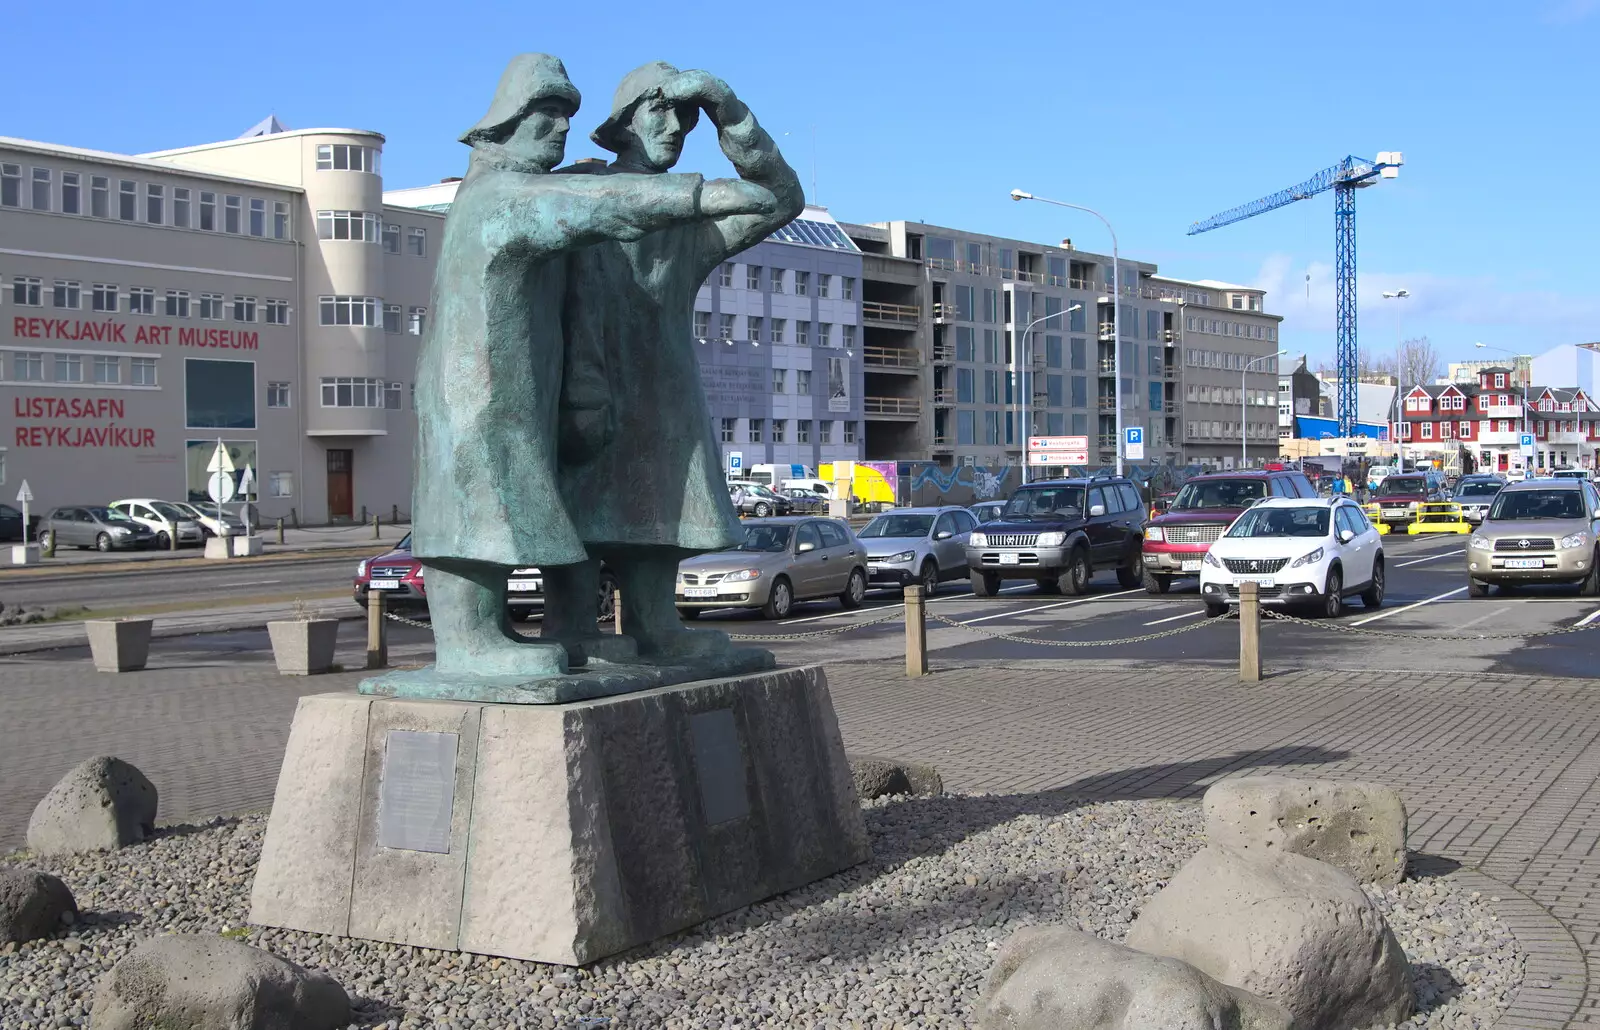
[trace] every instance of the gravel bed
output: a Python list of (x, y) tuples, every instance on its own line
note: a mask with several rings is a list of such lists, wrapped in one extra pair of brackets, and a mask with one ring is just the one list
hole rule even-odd
[[(1014, 929), (1028, 924), (1065, 923), (1120, 941), (1142, 906), (1203, 843), (1202, 811), (1194, 802), (1138, 801), (1078, 806), (1063, 798), (1036, 796), (954, 796), (873, 802), (865, 810), (875, 858), (861, 867), (583, 970), (246, 926), (250, 883), (265, 826), (264, 814), (166, 830), (154, 840), (119, 852), (57, 861), (4, 860), (54, 872), (72, 887), (84, 916), (55, 940), (0, 948), (0, 1026), (10, 1029), (85, 1025), (94, 983), (138, 938), (170, 932), (226, 933), (337, 977), (357, 1002), (358, 1026), (453, 1028), (966, 1027), (998, 947)], [(1471, 1030), (1491, 1027), (1522, 979), (1524, 953), (1481, 898), (1446, 879), (1427, 879), (1372, 893), (1411, 960), (1421, 1013), (1404, 1026)]]

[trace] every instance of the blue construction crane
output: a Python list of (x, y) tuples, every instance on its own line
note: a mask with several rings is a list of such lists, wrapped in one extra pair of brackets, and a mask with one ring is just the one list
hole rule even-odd
[(1372, 185), (1380, 178), (1396, 178), (1403, 161), (1401, 152), (1379, 152), (1375, 161), (1349, 156), (1298, 185), (1194, 223), (1187, 232), (1190, 236), (1225, 226), (1316, 195), (1330, 189), (1335, 191), (1336, 263), (1336, 363), (1339, 380), (1337, 411), (1340, 435), (1347, 438), (1354, 435), (1357, 419), (1357, 380), (1358, 368), (1355, 223), (1355, 190)]

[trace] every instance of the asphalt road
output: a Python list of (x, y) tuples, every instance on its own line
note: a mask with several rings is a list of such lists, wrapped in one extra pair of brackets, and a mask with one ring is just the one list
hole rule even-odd
[(196, 608), (204, 608), (208, 602), (225, 605), (230, 597), (239, 598), (325, 594), (331, 591), (350, 588), (358, 559), (345, 556), (334, 558), (285, 559), (248, 565), (223, 563), (189, 564), (172, 570), (156, 563), (136, 571), (104, 572), (86, 570), (0, 578), (0, 600), (7, 604), (64, 606), (79, 605), (95, 609), (105, 609), (193, 600)]

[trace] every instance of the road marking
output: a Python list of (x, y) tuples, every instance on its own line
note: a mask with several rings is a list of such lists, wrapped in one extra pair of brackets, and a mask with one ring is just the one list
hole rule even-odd
[(1401, 568), (1434, 560), (1438, 558), (1463, 554), (1465, 553), (1465, 548), (1460, 550), (1448, 551), (1409, 561), (1399, 563), (1394, 567)]
[[(838, 618), (857, 613), (885, 612), (904, 607), (904, 602), (896, 604), (875, 606), (851, 610), (842, 610), (820, 615), (781, 621), (773, 625), (783, 626), (806, 623), (834, 618)], [(978, 600), (969, 594), (950, 594), (926, 599), (926, 603), (933, 603), (962, 600)], [(1032, 585), (1021, 585), (1003, 589), (999, 592), (1004, 593), (1032, 589)]]
[(1580, 627), (1588, 625), (1598, 619), (1600, 619), (1600, 609), (1595, 610), (1583, 619), (1579, 621), (1576, 625)]
[(1012, 616), (1016, 616), (1068, 606), (1102, 600), (1106, 598), (1125, 595), (1138, 592), (1143, 592), (1143, 587), (1127, 590), (1079, 598), (1022, 610), (1002, 612), (969, 620), (962, 620), (961, 625), (967, 625)]
[(1191, 611), (1179, 615), (1144, 623), (1146, 627), (1177, 621), (1184, 619), (1198, 617), (1206, 613), (1202, 610)]
[(1460, 624), (1455, 624), (1453, 628), (1460, 629), (1464, 629), (1480, 623), (1492, 618), (1506, 613), (1512, 610), (1509, 606), (1498, 608), (1490, 612)]
[(1350, 623), (1352, 627), (1357, 627), (1420, 607), (1464, 592), (1468, 588), (1464, 586), (1400, 608), (1391, 609)]

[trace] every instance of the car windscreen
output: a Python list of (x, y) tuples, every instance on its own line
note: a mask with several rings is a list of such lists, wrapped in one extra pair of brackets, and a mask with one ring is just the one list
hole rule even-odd
[(153, 509), (164, 518), (171, 520), (185, 520), (190, 517), (175, 505), (168, 502), (157, 501), (150, 504)]
[(1489, 519), (1498, 521), (1552, 519), (1580, 519), (1584, 517), (1584, 509), (1580, 489), (1536, 489), (1503, 492), (1497, 497), (1489, 513)]
[(121, 522), (132, 523), (133, 521), (130, 517), (121, 511), (105, 507), (92, 507), (87, 509), (94, 519), (104, 522)]
[(1483, 499), (1492, 498), (1503, 489), (1503, 484), (1487, 482), (1472, 482), (1460, 486), (1456, 494), (1457, 499)]
[(411, 551), (411, 534), (407, 533), (403, 539), (397, 544), (395, 549), (408, 552)]
[(1377, 497), (1427, 493), (1426, 480), (1420, 477), (1391, 475), (1384, 478), (1374, 491), (1372, 495)]
[(1004, 511), (1004, 517), (1030, 517), (1038, 515), (1065, 514), (1079, 515), (1085, 510), (1084, 488), (1079, 486), (1022, 489), (1010, 499)]
[(1266, 496), (1266, 481), (1258, 479), (1192, 481), (1184, 486), (1169, 507), (1168, 511), (1178, 511), (1223, 508), (1244, 508)]
[(1226, 534), (1230, 538), (1292, 537), (1320, 538), (1329, 535), (1330, 511), (1327, 507), (1258, 507), (1250, 509), (1240, 516)]
[(747, 527), (745, 539), (736, 549), (740, 551), (772, 553), (783, 552), (787, 547), (792, 531), (790, 526), (777, 526), (764, 525)]
[(931, 529), (934, 519), (933, 515), (887, 514), (876, 517), (862, 530), (857, 534), (861, 539), (878, 538), (918, 538), (927, 536)]

